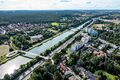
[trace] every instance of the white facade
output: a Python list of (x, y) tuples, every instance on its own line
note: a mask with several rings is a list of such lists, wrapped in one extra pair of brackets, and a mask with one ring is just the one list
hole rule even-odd
[(78, 50), (82, 47), (83, 47), (83, 44), (77, 43), (79, 44), (75, 43), (71, 48), (72, 51), (74, 52)]
[(31, 41), (34, 42), (35, 42), (42, 39), (43, 37), (43, 35), (38, 35), (34, 36), (31, 36)]
[(86, 35), (84, 37), (83, 36), (81, 40), (83, 44), (84, 44), (88, 43), (91, 38), (90, 36)]

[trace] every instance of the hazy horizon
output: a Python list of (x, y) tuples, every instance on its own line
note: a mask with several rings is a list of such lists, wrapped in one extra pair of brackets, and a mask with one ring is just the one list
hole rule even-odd
[(26, 1), (20, 0), (0, 0), (0, 10), (120, 10), (120, 0), (43, 0), (45, 1), (41, 0), (24, 0)]

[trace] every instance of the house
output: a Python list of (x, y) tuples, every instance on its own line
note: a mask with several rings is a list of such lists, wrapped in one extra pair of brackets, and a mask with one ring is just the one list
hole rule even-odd
[(41, 40), (42, 40), (43, 36), (44, 35), (34, 35), (36, 36), (31, 36), (31, 41), (34, 42)]
[(66, 71), (64, 75), (65, 77), (65, 79), (70, 80), (78, 80), (76, 78), (71, 71)]
[(1, 45), (0, 48), (0, 61), (4, 59), (9, 52), (9, 46), (7, 45)]
[(98, 49), (102, 50), (105, 46), (105, 44), (101, 44), (98, 48)]
[(2, 35), (6, 33), (6, 31), (1, 29), (0, 30), (0, 34)]
[(69, 68), (67, 67), (62, 63), (60, 63), (59, 67), (58, 67), (61, 73), (64, 74), (65, 74), (66, 71), (69, 71)]
[(113, 53), (115, 49), (114, 48), (110, 48), (112, 49), (107, 50), (107, 54), (108, 52), (109, 54)]
[(95, 56), (99, 57), (103, 56), (107, 56), (105, 55), (107, 54), (102, 51), (95, 51), (93, 52)]
[(96, 80), (97, 77), (92, 73), (84, 68), (82, 67), (76, 66), (77, 70), (78, 68), (79, 74), (80, 75), (82, 76), (80, 77), (86, 77), (87, 79), (85, 80)]
[(60, 63), (60, 66), (59, 64), (58, 68), (63, 75), (64, 75), (65, 79), (70, 80), (80, 80), (79, 77), (80, 76), (75, 76), (74, 72), (68, 67), (66, 66), (62, 63)]

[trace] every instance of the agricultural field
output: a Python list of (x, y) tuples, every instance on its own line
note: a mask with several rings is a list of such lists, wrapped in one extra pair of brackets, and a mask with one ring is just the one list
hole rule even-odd
[(4, 61), (6, 59), (6, 55), (9, 53), (9, 46), (7, 45), (1, 45), (0, 48), (0, 63)]
[(0, 56), (4, 55), (8, 53), (9, 53), (9, 46), (7, 45), (1, 45), (0, 48)]
[(107, 25), (105, 24), (93, 24), (92, 27), (96, 29), (102, 30), (103, 27)]
[(120, 24), (120, 20), (111, 20), (103, 19), (103, 21), (107, 22), (111, 22), (116, 24)]

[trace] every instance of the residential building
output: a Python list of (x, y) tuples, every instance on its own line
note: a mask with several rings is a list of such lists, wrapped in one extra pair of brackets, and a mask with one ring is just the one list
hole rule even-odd
[(103, 56), (107, 56), (105, 55), (107, 54), (102, 51), (95, 51), (93, 52), (95, 56), (99, 57)]
[(92, 28), (86, 28), (86, 32), (91, 36), (98, 36), (98, 32)]
[(42, 40), (43, 36), (44, 35), (34, 35), (36, 36), (31, 36), (31, 41), (34, 42), (41, 40)]
[(88, 43), (91, 39), (91, 37), (87, 35), (86, 35), (82, 37), (81, 40), (83, 44), (84, 44)]
[(0, 29), (0, 34), (5, 34), (7, 32), (4, 30)]
[(62, 63), (60, 63), (59, 67), (58, 67), (61, 73), (64, 74), (65, 74), (66, 71), (69, 71), (69, 68), (67, 67)]
[(71, 49), (74, 53), (75, 52), (82, 48), (84, 45), (83, 43), (74, 43), (76, 44), (72, 45)]
[(75, 73), (68, 67), (64, 65), (66, 64), (60, 63), (60, 66), (59, 64), (58, 68), (63, 75), (64, 75), (65, 79), (70, 80), (81, 80), (81, 78), (79, 76), (75, 75)]

